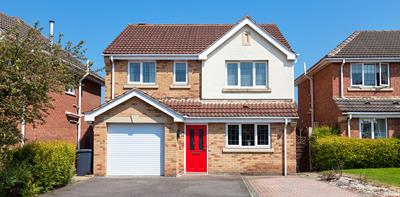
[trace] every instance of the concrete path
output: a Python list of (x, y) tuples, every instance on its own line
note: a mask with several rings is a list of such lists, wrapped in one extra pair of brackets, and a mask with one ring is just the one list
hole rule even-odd
[(253, 196), (266, 197), (266, 196), (271, 197), (322, 197), (359, 197), (360, 195), (347, 190), (342, 189), (322, 181), (320, 181), (310, 178), (291, 176), (285, 177), (279, 176), (270, 176), (260, 177), (254, 176), (256, 177), (244, 177), (244, 180)]
[(178, 197), (201, 196), (207, 197), (210, 196), (220, 197), (224, 196), (245, 197), (250, 197), (250, 194), (240, 176), (207, 176), (193, 175), (191, 176), (187, 176), (175, 178), (165, 177), (122, 177), (92, 178), (92, 179), (71, 184), (67, 186), (47, 193), (42, 195), (44, 197), (51, 197), (55, 196), (60, 197), (72, 197), (76, 196), (83, 197), (100, 197), (104, 196), (119, 197), (124, 197), (128, 196), (137, 197), (166, 197), (171, 196)]

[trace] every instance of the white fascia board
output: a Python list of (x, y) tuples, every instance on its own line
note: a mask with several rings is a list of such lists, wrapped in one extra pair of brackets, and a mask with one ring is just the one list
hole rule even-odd
[(354, 118), (400, 118), (400, 112), (347, 112), (342, 114), (346, 115), (350, 115)]
[(177, 122), (183, 122), (183, 118), (181, 115), (170, 109), (165, 106), (152, 98), (137, 91), (133, 91), (129, 93), (128, 94), (114, 100), (102, 107), (94, 111), (86, 113), (85, 116), (85, 121), (92, 122), (95, 120), (95, 117), (111, 109), (128, 100), (134, 97), (137, 97), (143, 101), (149, 104), (170, 116), (173, 117), (174, 121)]
[(288, 121), (294, 120), (299, 118), (297, 117), (185, 117), (185, 123), (239, 123), (237, 122), (244, 123), (249, 123), (262, 122), (267, 123), (265, 122), (272, 123), (284, 123), (286, 118)]
[(197, 60), (199, 59), (199, 55), (197, 54), (101, 54), (106, 57), (112, 56), (115, 60)]
[(248, 25), (263, 37), (271, 43), (286, 55), (288, 60), (293, 60), (294, 62), (297, 58), (297, 55), (289, 50), (274, 38), (262, 29), (252, 21), (250, 19), (246, 18), (238, 24), (228, 32), (221, 38), (213, 44), (200, 54), (199, 55), (199, 59), (202, 60), (206, 60), (208, 55), (213, 51), (223, 44), (226, 41), (246, 25)]

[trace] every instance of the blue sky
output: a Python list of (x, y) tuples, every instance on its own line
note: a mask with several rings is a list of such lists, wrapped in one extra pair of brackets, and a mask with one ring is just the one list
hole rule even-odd
[(347, 0), (325, 1), (319, 0), (307, 1), (281, 0), (277, 1), (265, 0), (220, 0), (182, 1), (166, 0), (154, 1), (150, 0), (142, 1), (120, 1), (116, 0), (108, 1), (90, 1), (66, 0), (62, 1), (40, 0), (0, 0), (0, 11), (12, 16), (17, 16), (31, 24), (38, 20), (44, 28), (44, 33), (48, 33), (48, 19), (55, 19), (55, 33), (61, 32), (65, 35), (65, 39), (76, 43), (80, 40), (86, 40), (87, 56), (90, 60), (95, 62), (94, 68), (102, 68), (104, 64), (101, 54), (106, 47), (128, 23), (234, 23), (244, 16), (249, 15), (259, 23), (276, 23), (290, 43), (295, 51), (301, 55), (295, 67), (295, 78), (303, 72), (303, 62), (305, 61), (309, 67), (337, 45), (355, 30), (400, 30), (400, 1), (390, 0), (373, 1), (369, 0)]

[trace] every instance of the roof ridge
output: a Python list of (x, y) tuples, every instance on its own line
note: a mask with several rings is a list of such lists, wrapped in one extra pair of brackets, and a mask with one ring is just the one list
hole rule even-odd
[(358, 36), (361, 31), (354, 31), (354, 32), (338, 45), (331, 51), (327, 54), (328, 57), (332, 57), (336, 55), (338, 53), (353, 40)]
[[(236, 24), (222, 24), (224, 23), (218, 24), (200, 24), (202, 23), (196, 24), (183, 23), (181, 24), (177, 23), (173, 24), (174, 23), (170, 24), (162, 23), (158, 24), (154, 23), (128, 23), (128, 26), (233, 26)], [(264, 25), (277, 25), (274, 23), (263, 23), (261, 24), (257, 24), (261, 26)]]

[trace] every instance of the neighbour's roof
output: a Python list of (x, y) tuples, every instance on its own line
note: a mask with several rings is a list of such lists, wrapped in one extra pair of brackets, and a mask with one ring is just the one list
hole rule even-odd
[[(126, 27), (112, 43), (104, 50), (103, 54), (199, 54), (210, 46), (235, 26), (235, 24), (131, 24)], [(275, 24), (258, 24), (258, 26), (288, 49), (291, 52), (292, 50), (289, 44)]]
[(400, 112), (400, 98), (334, 98), (336, 104), (342, 112)]
[[(17, 27), (17, 31), (23, 36), (24, 36), (28, 35), (29, 31), (33, 29), (33, 27), (26, 23), (24, 21), (17, 17), (9, 16), (5, 14), (0, 12), (0, 34), (2, 30), (3, 31), (9, 31), (13, 30), (13, 28)], [(86, 70), (86, 65), (82, 63), (76, 58), (72, 56), (69, 52), (65, 51), (65, 54), (63, 54), (65, 58), (64, 60), (84, 71)], [(90, 76), (94, 78), (95, 80), (100, 82), (104, 85), (104, 78), (92, 71), (90, 71)], [(45, 41), (50, 43), (49, 39), (42, 35), (37, 39), (41, 39)]]
[(400, 31), (396, 31), (356, 31), (329, 53), (328, 53), (327, 57), (342, 58), (368, 58), (391, 57), (400, 57)]
[(161, 99), (160, 102), (171, 108), (179, 113), (189, 117), (297, 117), (296, 107), (293, 102), (287, 101), (274, 101), (252, 100), (225, 100), (217, 101), (219, 100), (211, 101), (204, 100), (182, 99)]

